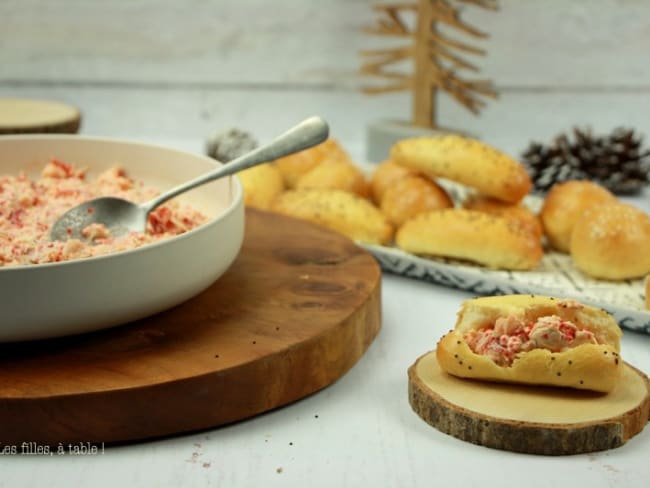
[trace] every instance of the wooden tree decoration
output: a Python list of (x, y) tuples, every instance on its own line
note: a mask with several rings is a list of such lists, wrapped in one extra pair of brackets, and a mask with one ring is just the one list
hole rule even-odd
[[(404, 90), (412, 90), (412, 123), (417, 126), (436, 128), (436, 97), (440, 90), (447, 93), (473, 113), (477, 115), (486, 103), (485, 98), (496, 98), (497, 94), (490, 80), (470, 80), (460, 76), (459, 71), (464, 70), (479, 72), (477, 67), (459, 56), (456, 52), (485, 56), (485, 51), (451, 37), (442, 30), (454, 29), (474, 38), (482, 39), (489, 36), (460, 19), (461, 7), (469, 5), (497, 11), (497, 0), (417, 0), (417, 3), (392, 4), (381, 4), (374, 7), (381, 15), (375, 26), (363, 30), (368, 33), (383, 36), (407, 37), (411, 39), (410, 45), (396, 48), (367, 50), (360, 53), (365, 60), (360, 73), (388, 80), (388, 85), (363, 88), (364, 93), (373, 94)], [(389, 69), (391, 65), (413, 59), (414, 68), (412, 75)], [(403, 14), (415, 16), (414, 26), (408, 27)]]

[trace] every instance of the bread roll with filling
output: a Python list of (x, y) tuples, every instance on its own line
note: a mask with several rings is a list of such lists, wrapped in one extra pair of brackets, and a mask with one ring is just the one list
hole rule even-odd
[(616, 197), (604, 187), (589, 181), (573, 180), (553, 185), (544, 200), (540, 215), (545, 234), (551, 246), (557, 250), (569, 254), (570, 248), (571, 233), (574, 225), (580, 218), (583, 212), (588, 208), (595, 207), (607, 202), (615, 201)]
[(445, 135), (441, 136), (413, 138), (400, 141), (392, 146), (390, 158), (397, 163), (435, 178), (440, 177), (455, 181), (475, 189), (481, 193), (509, 203), (517, 203), (532, 189), (532, 182), (526, 170), (521, 163), (504, 153), (480, 141), (456, 135)]
[(507, 218), (473, 210), (456, 208), (425, 212), (420, 214), (404, 223), (397, 232), (395, 241), (398, 247), (410, 253), (456, 258), (472, 261), (494, 269), (527, 270), (536, 267), (543, 255), (543, 249), (539, 238), (517, 222)]
[(384, 215), (370, 201), (348, 192), (341, 190), (292, 190), (284, 192), (273, 202), (272, 211), (307, 220), (339, 232), (353, 239), (373, 244), (386, 244), (392, 239), (393, 228)]
[(570, 243), (570, 253), (576, 267), (588, 275), (598, 279), (621, 280), (642, 277), (650, 273), (650, 253), (647, 246), (650, 241), (650, 216), (637, 208), (619, 201), (612, 201), (584, 211), (573, 227)]
[(604, 311), (570, 300), (543, 296), (521, 295), (476, 298), (463, 302), (455, 327), (439, 341), (436, 351), (437, 363), (448, 373), (458, 377), (501, 382), (552, 386), (608, 392), (616, 387), (621, 369), (620, 344), (621, 330), (613, 317)]
[(426, 177), (417, 175), (409, 175), (397, 181), (384, 192), (381, 202), (380, 209), (395, 226), (400, 226), (409, 219), (423, 212), (448, 208), (452, 208), (454, 204), (447, 192), (438, 184)]

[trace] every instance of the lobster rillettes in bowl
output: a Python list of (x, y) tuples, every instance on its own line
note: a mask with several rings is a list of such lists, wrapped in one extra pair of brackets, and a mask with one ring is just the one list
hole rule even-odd
[(86, 332), (126, 323), (167, 309), (191, 298), (209, 286), (225, 272), (239, 253), (244, 233), (244, 207), (241, 187), (237, 178), (224, 178), (191, 191), (156, 209), (150, 216), (146, 234), (132, 233), (115, 238), (100, 226), (86, 229), (87, 242), (74, 239), (56, 243), (49, 239), (49, 228), (60, 214), (77, 204), (98, 196), (115, 195), (137, 202), (146, 201), (156, 194), (209, 171), (220, 163), (208, 157), (153, 145), (105, 138), (50, 135), (0, 136), (0, 310), (0, 342), (49, 338)]

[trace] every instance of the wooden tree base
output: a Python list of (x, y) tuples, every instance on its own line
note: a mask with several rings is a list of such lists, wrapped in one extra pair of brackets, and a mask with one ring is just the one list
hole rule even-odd
[(424, 420), (437, 429), (465, 441), (493, 448), (525, 453), (549, 455), (564, 455), (598, 451), (619, 447), (644, 429), (650, 415), (650, 382), (647, 376), (629, 365), (625, 365), (620, 385), (609, 394), (559, 388), (535, 387), (475, 381), (453, 377), (439, 368), (434, 351), (419, 358), (409, 369), (409, 401), (414, 411)]
[(379, 120), (367, 126), (366, 133), (366, 158), (368, 162), (379, 163), (389, 158), (391, 147), (400, 140), (409, 138), (420, 137), (428, 137), (450, 133), (459, 133), (450, 129), (435, 129), (420, 127), (413, 125), (409, 121), (393, 120)]

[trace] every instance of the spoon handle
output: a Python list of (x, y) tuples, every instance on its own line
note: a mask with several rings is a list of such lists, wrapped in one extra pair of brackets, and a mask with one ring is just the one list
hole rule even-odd
[(141, 205), (142, 210), (149, 212), (168, 200), (184, 192), (219, 178), (230, 175), (259, 164), (271, 161), (308, 148), (318, 144), (326, 140), (329, 134), (329, 129), (327, 124), (322, 118), (315, 116), (306, 119), (281, 135), (271, 142), (231, 161), (215, 170), (207, 173), (172, 189)]

